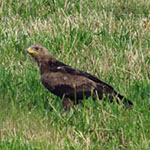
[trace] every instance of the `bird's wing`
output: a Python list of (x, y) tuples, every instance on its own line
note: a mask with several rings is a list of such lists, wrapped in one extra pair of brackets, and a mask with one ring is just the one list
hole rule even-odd
[(92, 81), (98, 84), (103, 85), (103, 86), (108, 88), (108, 87), (113, 89), (111, 86), (104, 82), (100, 80), (96, 77), (88, 73), (78, 69), (73, 68), (62, 63), (62, 65), (57, 66), (53, 68), (50, 68), (50, 71), (53, 72), (59, 72), (66, 73), (72, 75), (82, 76), (87, 78)]
[(83, 76), (95, 82), (107, 87), (111, 87), (112, 88), (111, 86), (100, 80), (96, 77), (88, 73), (78, 69), (76, 69), (65, 64), (61, 62), (56, 60), (56, 61), (53, 62), (49, 62), (50, 70), (48, 71), (55, 72), (60, 72), (69, 74), (74, 75)]
[[(89, 97), (91, 94), (92, 90), (96, 89), (96, 82), (87, 77), (82, 73), (82, 71), (72, 68), (68, 66), (60, 66), (58, 67), (54, 67), (49, 69), (49, 71), (42, 75), (41, 80), (43, 85), (49, 90), (56, 95), (63, 97), (63, 95), (70, 98), (70, 99), (74, 99), (75, 95), (77, 99), (83, 99), (85, 95), (85, 97)], [(76, 92), (76, 96), (75, 94)]]
[(48, 66), (51, 68), (56, 68), (60, 66), (62, 67), (63, 66), (67, 66), (67, 65), (55, 59), (51, 59), (50, 61), (49, 59)]
[(89, 97), (93, 91), (94, 90), (98, 91), (102, 96), (102, 92), (111, 93), (115, 92), (114, 91), (114, 89), (112, 87), (93, 76), (88, 73), (85, 72), (71, 67), (66, 65), (62, 66), (60, 66), (51, 68), (48, 70), (50, 71), (43, 75), (41, 79), (44, 86), (53, 93), (58, 96), (63, 97), (63, 95), (65, 95), (70, 98), (71, 98), (72, 100), (75, 95), (76, 92), (76, 95), (77, 99), (81, 99), (85, 98), (82, 96)]

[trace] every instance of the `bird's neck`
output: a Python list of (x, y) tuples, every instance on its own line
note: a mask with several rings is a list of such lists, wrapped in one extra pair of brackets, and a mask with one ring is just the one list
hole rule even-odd
[(42, 74), (48, 71), (49, 68), (48, 65), (41, 63), (38, 64), (40, 69), (41, 74)]
[(41, 74), (42, 74), (49, 71), (50, 69), (54, 67), (53, 65), (55, 61), (54, 57), (53, 59), (49, 58), (45, 59), (43, 59), (38, 62), (38, 65), (40, 69)]

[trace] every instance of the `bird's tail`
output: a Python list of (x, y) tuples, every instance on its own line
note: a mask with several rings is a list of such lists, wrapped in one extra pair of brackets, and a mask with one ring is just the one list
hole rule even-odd
[(123, 96), (119, 94), (117, 95), (122, 102), (124, 104), (129, 106), (133, 106), (133, 103), (131, 101), (127, 99)]

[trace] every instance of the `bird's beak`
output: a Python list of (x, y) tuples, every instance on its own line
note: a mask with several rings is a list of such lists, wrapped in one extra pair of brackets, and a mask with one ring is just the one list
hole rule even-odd
[(31, 53), (29, 54), (37, 53), (37, 52), (33, 50), (29, 47), (26, 51), (26, 53)]

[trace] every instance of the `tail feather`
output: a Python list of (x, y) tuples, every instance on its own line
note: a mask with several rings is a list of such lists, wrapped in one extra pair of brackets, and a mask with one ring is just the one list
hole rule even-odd
[(122, 102), (123, 104), (133, 106), (133, 103), (129, 100), (127, 99), (123, 96), (119, 94), (117, 95)]

